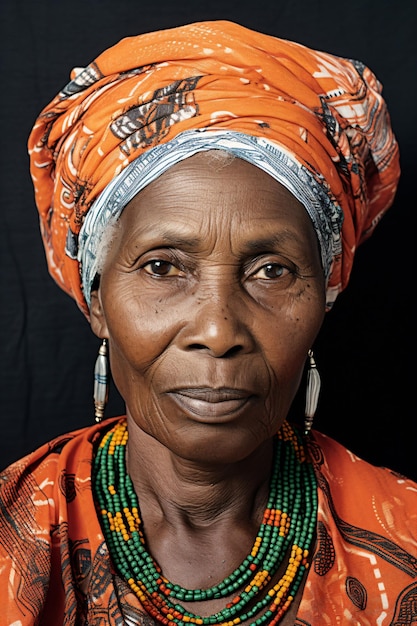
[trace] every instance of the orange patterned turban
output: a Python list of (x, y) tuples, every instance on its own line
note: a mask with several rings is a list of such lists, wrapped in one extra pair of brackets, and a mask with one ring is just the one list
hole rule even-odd
[(378, 80), (364, 64), (315, 51), (301, 45), (259, 33), (230, 22), (214, 20), (127, 38), (105, 51), (85, 69), (72, 70), (71, 81), (39, 115), (29, 139), (31, 171), (49, 269), (56, 282), (73, 297), (88, 318), (91, 285), (94, 279), (101, 235), (109, 220), (115, 219), (137, 192), (177, 161), (203, 150), (223, 148), (269, 172), (301, 201), (311, 217), (320, 243), (329, 307), (348, 281), (356, 246), (368, 236), (393, 201), (399, 176), (399, 154)]

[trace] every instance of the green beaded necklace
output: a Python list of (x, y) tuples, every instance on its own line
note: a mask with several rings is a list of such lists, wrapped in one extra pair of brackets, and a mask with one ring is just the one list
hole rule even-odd
[[(93, 488), (104, 534), (111, 557), (119, 574), (126, 579), (145, 609), (153, 619), (167, 626), (189, 624), (234, 626), (249, 619), (253, 625), (277, 624), (288, 609), (298, 590), (308, 565), (308, 558), (314, 538), (317, 512), (316, 480), (312, 464), (307, 460), (301, 436), (285, 421), (276, 438), (273, 467), (271, 476), (269, 498), (262, 522), (251, 552), (231, 574), (221, 582), (206, 589), (186, 589), (166, 579), (158, 565), (147, 550), (137, 497), (125, 464), (125, 448), (128, 438), (126, 422), (119, 422), (103, 436), (93, 462)], [(179, 602), (195, 602), (234, 596), (220, 612), (204, 617), (187, 611)], [(266, 592), (266, 588), (286, 558), (287, 562), (286, 571), (279, 581)]]

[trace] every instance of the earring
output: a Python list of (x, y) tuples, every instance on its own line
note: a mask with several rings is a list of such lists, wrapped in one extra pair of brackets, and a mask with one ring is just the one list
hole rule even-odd
[(304, 433), (307, 436), (312, 428), (314, 416), (316, 411), (321, 384), (321, 381), (312, 350), (309, 350), (308, 354), (309, 360), (309, 368), (307, 374), (307, 380), (306, 401), (305, 410)]
[(95, 365), (94, 374), (94, 392), (95, 420), (98, 424), (103, 419), (105, 407), (108, 399), (109, 377), (109, 369), (107, 355), (107, 339), (103, 339), (100, 347)]

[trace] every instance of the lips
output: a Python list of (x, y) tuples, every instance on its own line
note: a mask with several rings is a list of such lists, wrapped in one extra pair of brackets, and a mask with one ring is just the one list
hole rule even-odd
[(177, 389), (168, 393), (182, 408), (196, 416), (202, 418), (227, 418), (242, 410), (253, 396), (251, 392), (244, 390), (223, 387), (221, 388), (211, 388), (204, 387), (200, 388), (187, 388)]

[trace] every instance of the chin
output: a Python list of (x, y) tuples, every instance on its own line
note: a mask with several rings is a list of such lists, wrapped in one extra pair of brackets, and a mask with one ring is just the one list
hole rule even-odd
[(268, 434), (264, 432), (256, 433), (248, 430), (236, 428), (236, 424), (230, 428), (229, 425), (206, 426), (189, 436), (182, 437), (180, 441), (175, 437), (170, 443), (169, 449), (177, 456), (199, 464), (216, 465), (224, 465), (237, 463), (257, 454), (271, 443), (275, 434), (276, 430)]

